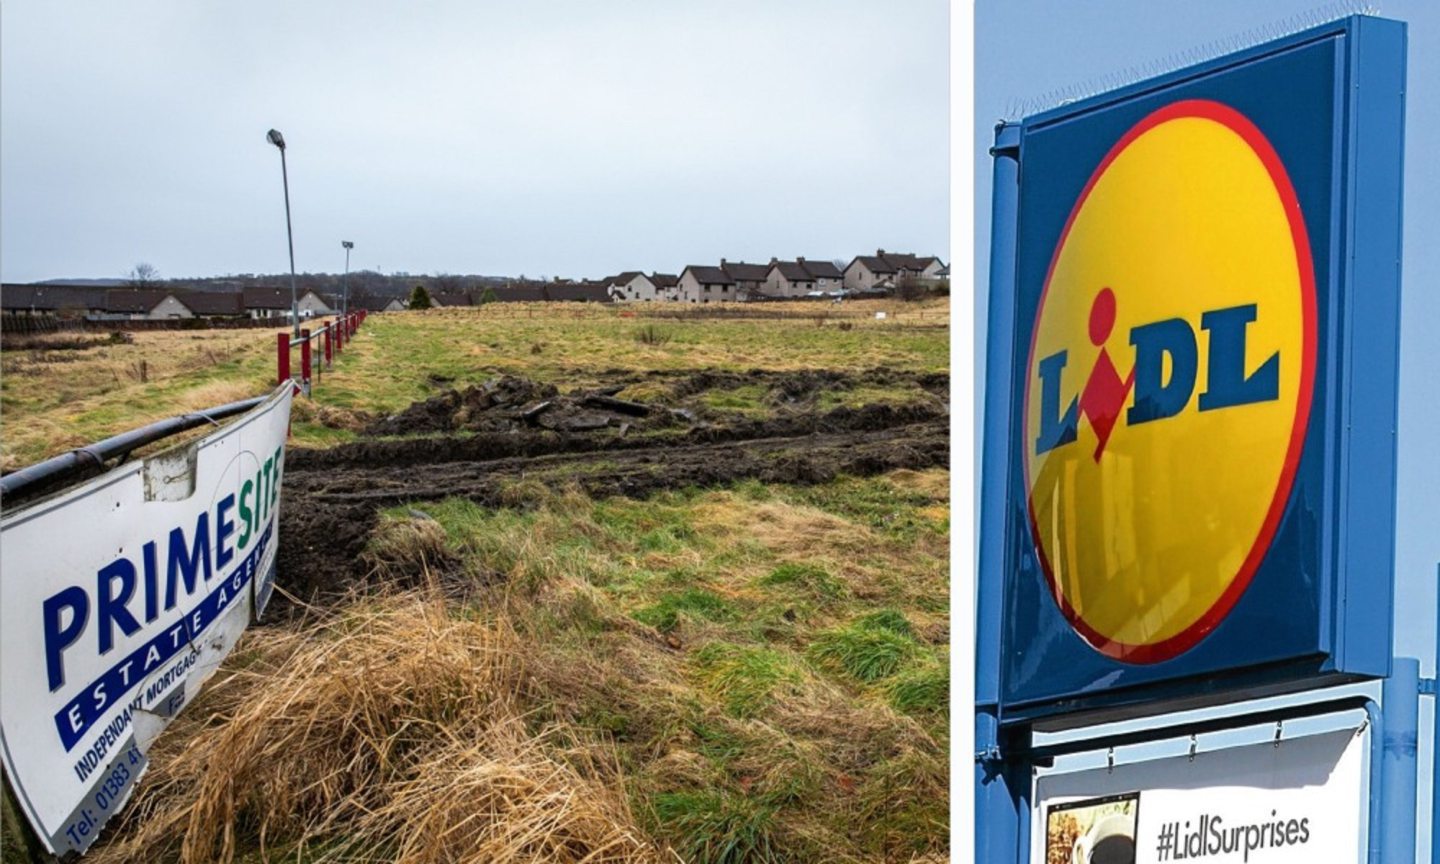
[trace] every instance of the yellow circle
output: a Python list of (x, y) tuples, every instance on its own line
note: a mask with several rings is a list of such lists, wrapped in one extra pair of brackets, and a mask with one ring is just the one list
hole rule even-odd
[[(1058, 243), (1035, 322), (1026, 384), (1025, 465), (1032, 528), (1054, 596), (1077, 631), (1098, 650), (1122, 660), (1153, 663), (1189, 649), (1223, 619), (1253, 576), (1288, 497), (1306, 421), (1313, 373), (1314, 287), (1308, 245), (1294, 192), (1273, 149), (1242, 115), (1212, 101), (1175, 104), (1148, 117), (1123, 137), (1092, 178)], [(1135, 412), (1134, 380), (1120, 399), (1096, 399), (1118, 413), (1104, 446), (1095, 420), (1079, 407), (1080, 396), (1104, 351), (1120, 379), (1139, 372), (1133, 328), (1173, 319), (1187, 324), (1196, 348), (1194, 387), (1177, 413), (1151, 420)], [(1254, 319), (1243, 328), (1243, 373), (1257, 376), (1268, 361), (1278, 362), (1278, 398), (1201, 410), (1201, 395), (1225, 382), (1215, 352), (1242, 353), (1203, 325), (1204, 313), (1254, 305)], [(1040, 363), (1062, 352), (1057, 403), (1050, 406), (1051, 427), (1074, 399), (1077, 405), (1075, 440), (1047, 449), (1041, 444), (1044, 385)], [(1101, 345), (1091, 342), (1091, 311), (1105, 288), (1114, 293), (1114, 324)], [(1176, 384), (1175, 355), (1161, 353), (1159, 381)]]

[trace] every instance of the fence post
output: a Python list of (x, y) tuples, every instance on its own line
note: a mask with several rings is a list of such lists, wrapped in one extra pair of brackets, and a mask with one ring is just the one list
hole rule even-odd
[(310, 395), (312, 364), (310, 331), (307, 327), (300, 330), (301, 338), (301, 373), (303, 388), (306, 395)]
[(324, 365), (327, 369), (332, 366), (332, 336), (333, 324), (327, 323), (323, 329), (323, 343)]
[(288, 332), (277, 333), (277, 386), (290, 379), (290, 337)]

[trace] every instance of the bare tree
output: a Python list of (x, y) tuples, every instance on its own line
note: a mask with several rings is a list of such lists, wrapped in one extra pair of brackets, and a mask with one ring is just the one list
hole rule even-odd
[(465, 283), (463, 277), (453, 274), (440, 272), (436, 274), (430, 281), (433, 288), (437, 293), (454, 294), (461, 293), (465, 287)]
[(905, 302), (922, 300), (929, 292), (926, 285), (916, 276), (907, 272), (898, 281), (895, 286), (895, 296)]
[(157, 268), (146, 262), (140, 262), (133, 267), (127, 276), (129, 287), (138, 288), (147, 288), (158, 282), (159, 272)]

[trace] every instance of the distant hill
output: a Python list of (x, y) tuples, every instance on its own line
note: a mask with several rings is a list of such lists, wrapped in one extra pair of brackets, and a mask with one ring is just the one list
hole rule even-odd
[(127, 279), (71, 279), (61, 278), (46, 280), (32, 284), (52, 285), (50, 284), (63, 285), (92, 286), (113, 287), (127, 285)]

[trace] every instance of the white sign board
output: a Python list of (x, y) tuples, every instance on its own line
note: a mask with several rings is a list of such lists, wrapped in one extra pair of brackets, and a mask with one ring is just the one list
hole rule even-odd
[(1046, 774), (1037, 779), (1031, 846), (1033, 864), (1305, 864), (1364, 861), (1362, 818), (1368, 799), (1365, 772), (1369, 735), (1347, 729), (1281, 741), (1226, 749), (1075, 772)]
[(279, 494), (292, 391), (286, 384), (260, 406), (201, 440), (119, 467), (80, 486), (0, 518), (0, 752), (16, 798), (37, 834), (53, 853), (86, 850), (102, 825), (125, 803), (146, 766), (145, 754), (154, 738), (193, 697), (270, 598), (278, 537)]

